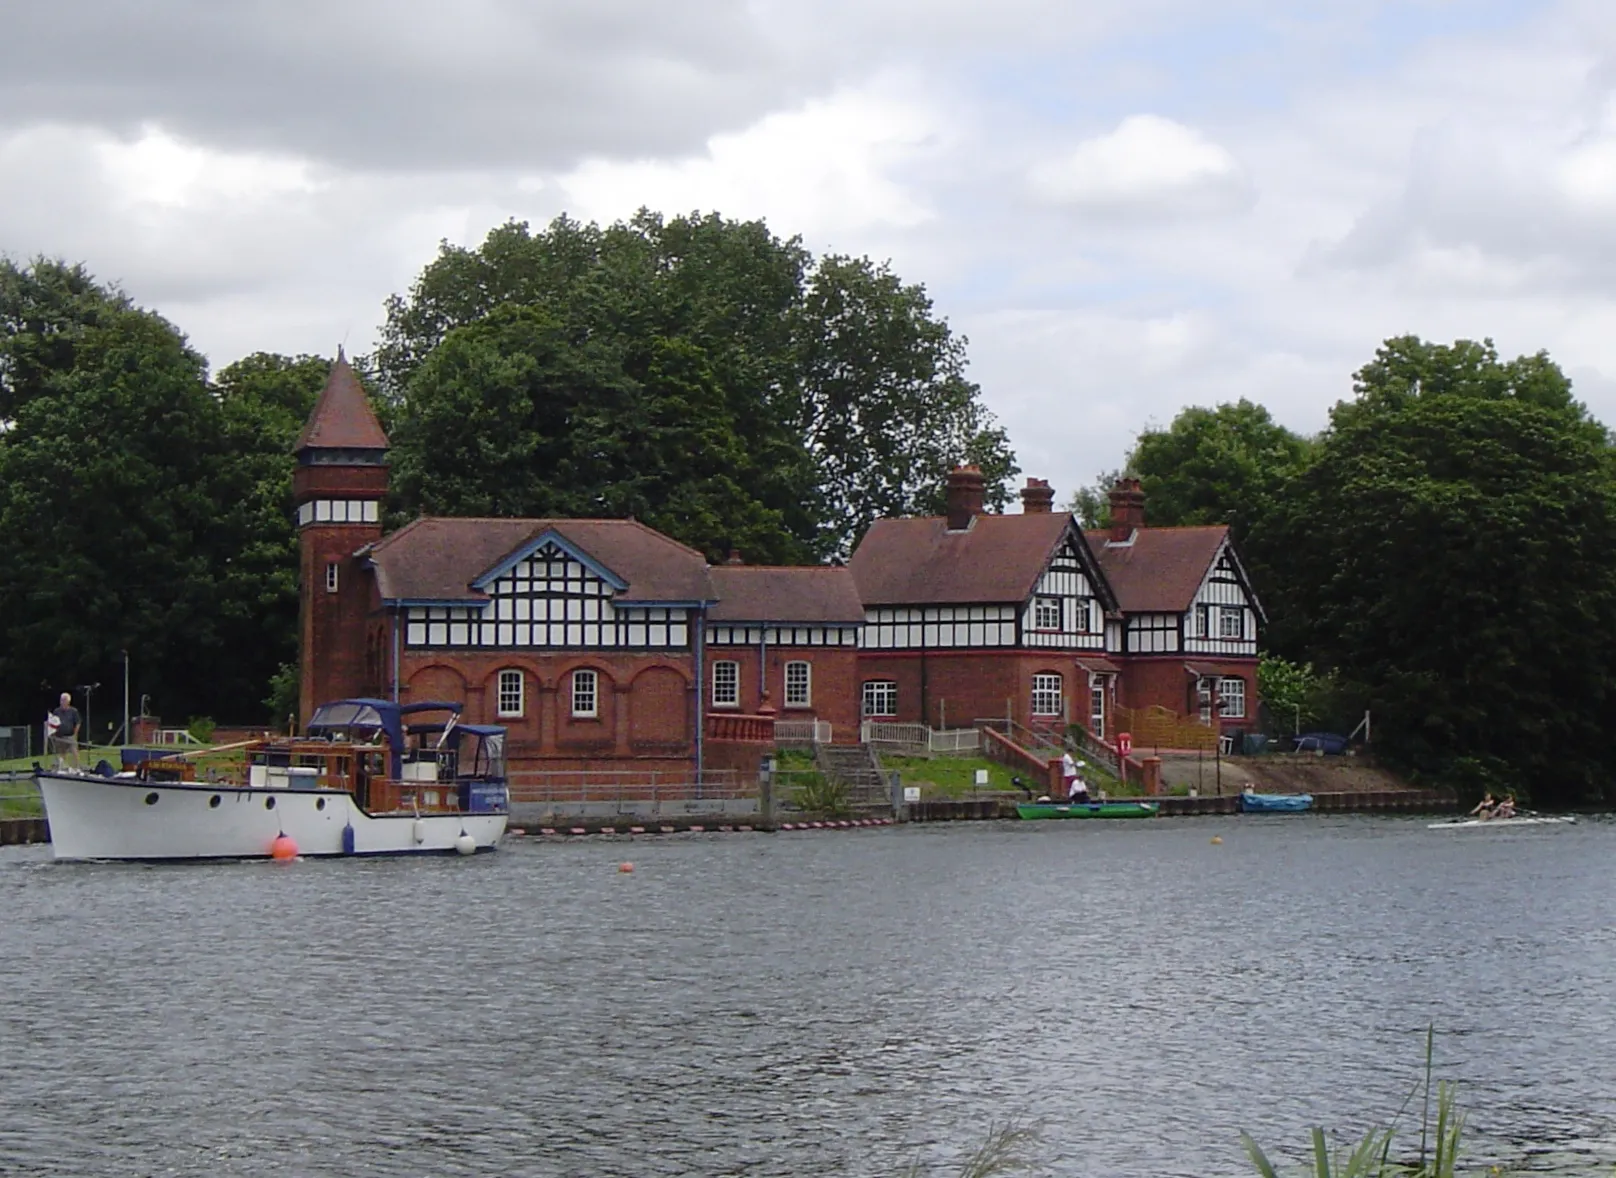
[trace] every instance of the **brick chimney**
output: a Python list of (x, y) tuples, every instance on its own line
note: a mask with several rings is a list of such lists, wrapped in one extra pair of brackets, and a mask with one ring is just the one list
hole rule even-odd
[(947, 525), (950, 531), (962, 531), (968, 528), (973, 517), (982, 513), (984, 502), (984, 481), (980, 468), (972, 464), (954, 468), (947, 477), (946, 501)]
[(1119, 479), (1109, 494), (1111, 521), (1111, 540), (1115, 542), (1126, 542), (1134, 531), (1145, 526), (1145, 502), (1140, 480), (1131, 476)]
[(1046, 480), (1029, 477), (1026, 485), (1020, 492), (1024, 514), (1048, 514), (1052, 512), (1054, 496), (1054, 491)]

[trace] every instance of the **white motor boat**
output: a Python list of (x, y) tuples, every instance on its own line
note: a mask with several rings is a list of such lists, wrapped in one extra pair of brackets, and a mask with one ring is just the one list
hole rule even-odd
[[(125, 749), (126, 767), (116, 774), (41, 769), (36, 772), (56, 859), (169, 860), (460, 853), (494, 849), (506, 828), (509, 798), (504, 763), (505, 729), (457, 723), (461, 705), (440, 703), (401, 704), (358, 698), (320, 706), (303, 736), (266, 738), (239, 746), (244, 762), (231, 780), (197, 779), (197, 758), (220, 749), (167, 753)], [(446, 714), (446, 719), (406, 723), (429, 712)]]

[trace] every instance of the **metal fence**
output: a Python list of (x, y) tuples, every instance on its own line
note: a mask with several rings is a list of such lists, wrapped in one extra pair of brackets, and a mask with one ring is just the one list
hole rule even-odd
[(833, 726), (829, 721), (815, 720), (776, 720), (774, 724), (775, 745), (782, 748), (809, 748), (822, 744), (833, 743)]
[[(31, 738), (32, 726), (26, 725), (0, 727), (0, 760), (25, 758), (35, 754)], [(39, 751), (43, 754), (43, 747), (41, 743)]]
[(760, 796), (756, 777), (743, 777), (737, 770), (709, 770), (697, 777), (688, 770), (680, 772), (589, 770), (517, 771), (508, 777), (513, 820), (519, 822), (565, 817), (597, 817), (723, 815), (754, 815), (760, 810)]
[(980, 733), (976, 728), (960, 729), (933, 729), (921, 723), (902, 723), (866, 720), (861, 724), (860, 735), (862, 743), (910, 752), (949, 753), (974, 752), (981, 748)]
[(0, 773), (0, 819), (41, 817), (44, 813), (41, 795), (30, 771)]

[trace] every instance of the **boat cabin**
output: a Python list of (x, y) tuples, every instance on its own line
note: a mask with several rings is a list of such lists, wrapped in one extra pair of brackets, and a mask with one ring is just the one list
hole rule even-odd
[[(303, 735), (250, 741), (243, 745), (245, 788), (351, 792), (361, 808), (371, 813), (501, 813), (507, 811), (506, 730), (500, 726), (459, 724), (460, 703), (425, 701), (404, 705), (381, 699), (358, 698), (335, 701), (317, 707)], [(145, 758), (135, 768), (137, 775), (148, 780), (195, 780), (194, 765), (183, 754)]]

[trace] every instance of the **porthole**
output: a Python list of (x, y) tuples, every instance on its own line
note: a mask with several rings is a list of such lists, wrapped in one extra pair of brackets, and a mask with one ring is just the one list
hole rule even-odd
[(144, 801), (146, 805), (151, 806), (157, 804), (160, 795), (156, 792), (151, 792), (145, 795)]
[(218, 794), (211, 796), (208, 803), (210, 808), (217, 808), (220, 806), (222, 798)]
[(326, 805), (326, 801), (323, 797), (316, 800), (316, 807), (317, 811), (323, 811)]
[(265, 806), (266, 810), (273, 810), (276, 805), (276, 798), (272, 795), (265, 799)]

